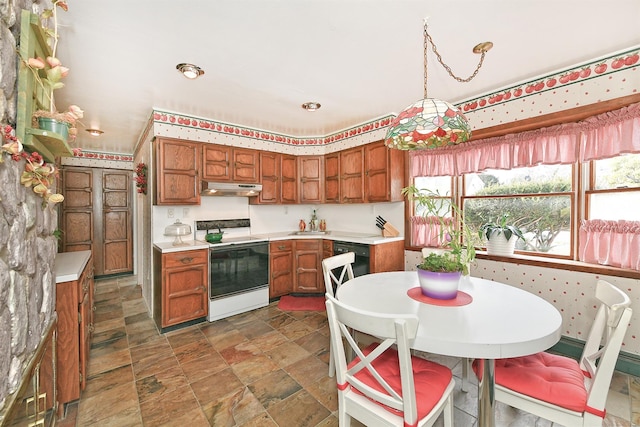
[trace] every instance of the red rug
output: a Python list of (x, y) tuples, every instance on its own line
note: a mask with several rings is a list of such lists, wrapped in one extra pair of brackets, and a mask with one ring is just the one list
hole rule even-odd
[(295, 296), (287, 295), (280, 298), (278, 305), (278, 309), (285, 311), (325, 311), (325, 296)]

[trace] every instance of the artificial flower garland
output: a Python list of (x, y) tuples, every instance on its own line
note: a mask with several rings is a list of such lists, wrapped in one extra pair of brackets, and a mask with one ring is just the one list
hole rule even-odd
[(139, 163), (136, 168), (136, 175), (135, 180), (138, 193), (146, 195), (147, 193), (147, 166), (143, 163)]
[[(13, 161), (19, 161), (24, 158), (26, 162), (25, 167), (20, 179), (21, 184), (27, 187), (31, 187), (36, 194), (43, 198), (43, 202), (59, 203), (63, 201), (64, 197), (60, 194), (52, 192), (49, 187), (55, 184), (55, 179), (57, 175), (57, 169), (52, 165), (45, 163), (39, 152), (26, 153), (23, 149), (23, 145), (14, 134), (13, 129), (9, 124), (3, 127), (3, 138), (5, 142), (0, 149), (0, 153), (6, 153), (10, 155)], [(0, 163), (4, 162), (4, 156), (0, 156)]]

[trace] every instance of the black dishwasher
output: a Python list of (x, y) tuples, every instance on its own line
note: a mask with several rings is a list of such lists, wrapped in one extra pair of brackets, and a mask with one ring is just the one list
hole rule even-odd
[(368, 244), (364, 244), (340, 241), (334, 241), (333, 247), (334, 249), (334, 255), (350, 252), (354, 252), (355, 256), (355, 261), (352, 267), (353, 268), (354, 276), (357, 277), (362, 275), (369, 274), (370, 256), (370, 249)]

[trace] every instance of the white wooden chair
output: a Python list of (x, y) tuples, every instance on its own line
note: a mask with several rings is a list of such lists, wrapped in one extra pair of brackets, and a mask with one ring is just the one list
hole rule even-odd
[(601, 303), (590, 331), (579, 363), (570, 358), (544, 352), (524, 357), (496, 360), (495, 379), (496, 383), (495, 396), (496, 400), (565, 426), (601, 426), (606, 413), (605, 405), (613, 373), (625, 333), (632, 315), (631, 302), (627, 295), (606, 281), (598, 280), (595, 297)]
[[(345, 253), (326, 258), (322, 260), (322, 265), (325, 287), (325, 292), (333, 297), (335, 296), (334, 285), (336, 289), (345, 282), (354, 278), (354, 275), (352, 265), (355, 261), (355, 253), (351, 252)], [(332, 351), (330, 346), (329, 377), (333, 377), (335, 373), (335, 364), (333, 356), (331, 355)], [(334, 270), (339, 270), (337, 276), (334, 272)]]
[[(463, 392), (468, 392), (468, 387), (471, 382), (472, 368), (472, 363), (473, 359), (467, 358), (461, 358), (462, 370), (462, 377), (461, 388)], [(430, 253), (443, 254), (447, 249), (427, 247), (421, 249), (422, 256), (426, 258)]]
[[(351, 252), (345, 253), (326, 258), (322, 260), (322, 267), (325, 285), (325, 292), (330, 294), (331, 296), (335, 296), (334, 291), (334, 285), (336, 289), (345, 282), (354, 278), (354, 275), (352, 265), (355, 261), (355, 253)], [(334, 270), (340, 269), (339, 274), (335, 275)]]
[[(396, 315), (367, 312), (344, 305), (327, 293), (326, 298), (327, 313), (336, 366), (336, 376), (338, 391), (338, 414), (340, 427), (349, 426), (352, 417), (368, 426), (431, 426), (443, 412), (445, 427), (453, 426), (453, 403), (452, 394), (455, 383), (450, 369), (434, 362), (411, 356), (409, 342), (415, 339), (418, 327), (418, 318), (413, 315)], [(364, 349), (360, 349), (351, 332), (356, 331), (381, 338), (381, 344), (374, 343)], [(347, 342), (357, 358), (347, 364), (343, 340)]]

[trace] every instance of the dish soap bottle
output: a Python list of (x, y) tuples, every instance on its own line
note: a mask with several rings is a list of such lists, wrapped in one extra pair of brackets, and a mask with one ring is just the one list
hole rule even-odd
[(310, 231), (317, 231), (318, 227), (318, 222), (315, 208), (312, 213), (311, 219), (309, 225), (310, 227)]

